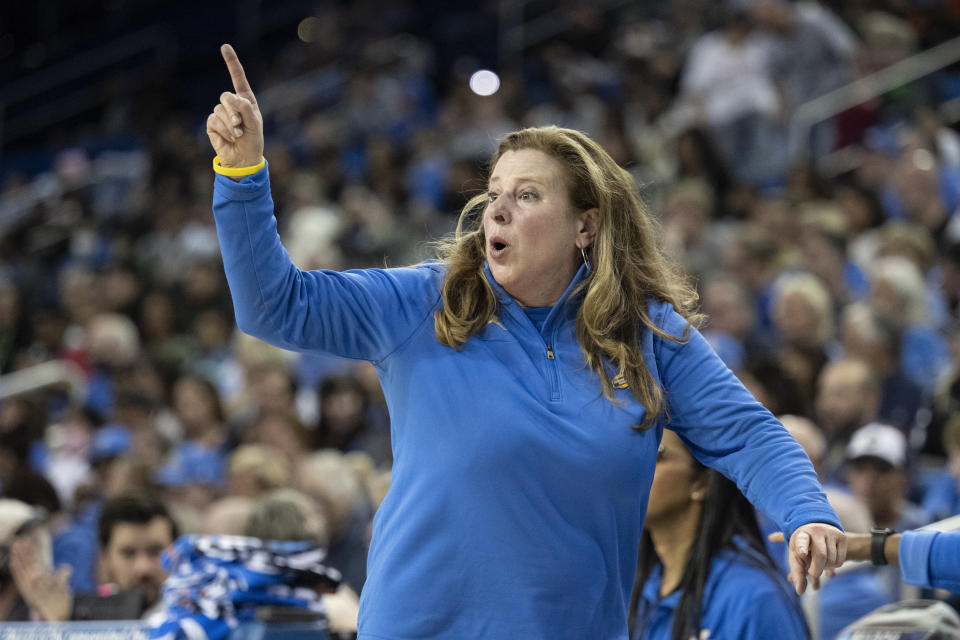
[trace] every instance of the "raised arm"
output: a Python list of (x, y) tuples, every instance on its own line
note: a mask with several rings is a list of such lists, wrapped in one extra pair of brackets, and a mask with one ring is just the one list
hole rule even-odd
[(263, 121), (253, 92), (233, 48), (225, 44), (221, 49), (235, 92), (224, 92), (207, 120), (207, 133), (217, 156), (213, 207), (223, 262), (240, 329), (275, 345), (294, 350), (316, 350), (347, 358), (378, 361), (388, 356), (432, 316), (431, 312), (439, 298), (440, 267), (434, 266), (403, 269), (372, 269), (340, 273), (332, 271), (303, 271), (297, 269), (280, 243), (270, 190), (268, 171), (262, 156), (264, 147)]

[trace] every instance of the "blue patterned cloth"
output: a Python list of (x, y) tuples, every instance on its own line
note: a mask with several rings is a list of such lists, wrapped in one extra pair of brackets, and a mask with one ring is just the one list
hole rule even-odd
[(307, 542), (262, 541), (255, 538), (235, 536), (205, 536), (192, 535), (180, 537), (174, 544), (172, 551), (164, 553), (163, 560), (169, 576), (162, 588), (162, 611), (148, 621), (149, 638), (164, 640), (215, 640), (225, 638), (240, 623), (254, 620), (256, 608), (264, 606), (282, 606), (303, 608), (317, 613), (321, 620), (326, 620), (326, 610), (317, 588), (335, 589), (341, 580), (340, 572), (323, 564), (326, 551)]

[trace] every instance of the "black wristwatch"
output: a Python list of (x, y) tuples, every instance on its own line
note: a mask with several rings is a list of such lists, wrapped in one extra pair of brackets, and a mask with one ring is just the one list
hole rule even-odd
[(873, 565), (879, 566), (889, 565), (884, 552), (885, 543), (888, 536), (896, 533), (896, 531), (890, 528), (873, 528), (871, 531), (871, 560)]

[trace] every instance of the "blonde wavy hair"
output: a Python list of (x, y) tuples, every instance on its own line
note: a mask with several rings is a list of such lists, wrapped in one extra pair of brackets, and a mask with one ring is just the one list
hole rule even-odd
[[(664, 409), (663, 391), (656, 383), (643, 357), (641, 337), (644, 330), (677, 342), (686, 341), (687, 329), (682, 336), (670, 336), (652, 322), (647, 305), (648, 296), (669, 303), (694, 327), (703, 320), (696, 308), (698, 297), (695, 289), (660, 249), (657, 224), (644, 205), (633, 177), (613, 160), (602, 147), (581, 132), (553, 126), (523, 129), (506, 135), (490, 161), (491, 170), (505, 152), (526, 149), (538, 150), (558, 160), (565, 169), (571, 204), (577, 210), (598, 209), (596, 238), (587, 251), (592, 271), (571, 296), (583, 296), (576, 317), (576, 335), (587, 364), (600, 378), (603, 395), (614, 403), (614, 383), (604, 363), (609, 360), (619, 376), (623, 376), (635, 398), (646, 408), (646, 419), (636, 429), (647, 430)], [(498, 300), (484, 273), (486, 239), (481, 221), (489, 199), (485, 192), (470, 199), (461, 212), (455, 234), (436, 244), (438, 256), (447, 269), (442, 289), (443, 307), (435, 313), (435, 332), (440, 343), (458, 349), (497, 313)]]

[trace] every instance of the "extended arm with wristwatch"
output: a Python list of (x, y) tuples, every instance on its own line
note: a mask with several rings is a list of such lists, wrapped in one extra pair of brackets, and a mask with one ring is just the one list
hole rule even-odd
[(955, 530), (960, 523), (960, 515), (919, 529), (897, 533), (889, 529), (873, 529), (870, 535), (860, 534), (848, 535), (848, 559), (870, 560), (874, 565), (899, 565), (903, 580), (906, 584), (946, 590), (960, 594), (960, 530)]
[[(868, 534), (847, 532), (847, 561), (870, 562), (876, 566), (892, 565), (899, 566), (903, 580), (907, 584), (932, 588), (941, 588), (960, 594), (960, 515), (921, 528), (900, 533), (887, 529), (874, 529)], [(771, 541), (784, 541), (780, 532), (770, 535)]]
[(869, 561), (876, 566), (899, 565), (899, 552), (900, 534), (892, 529), (888, 528), (873, 528), (870, 534), (852, 533), (847, 532), (847, 561)]

